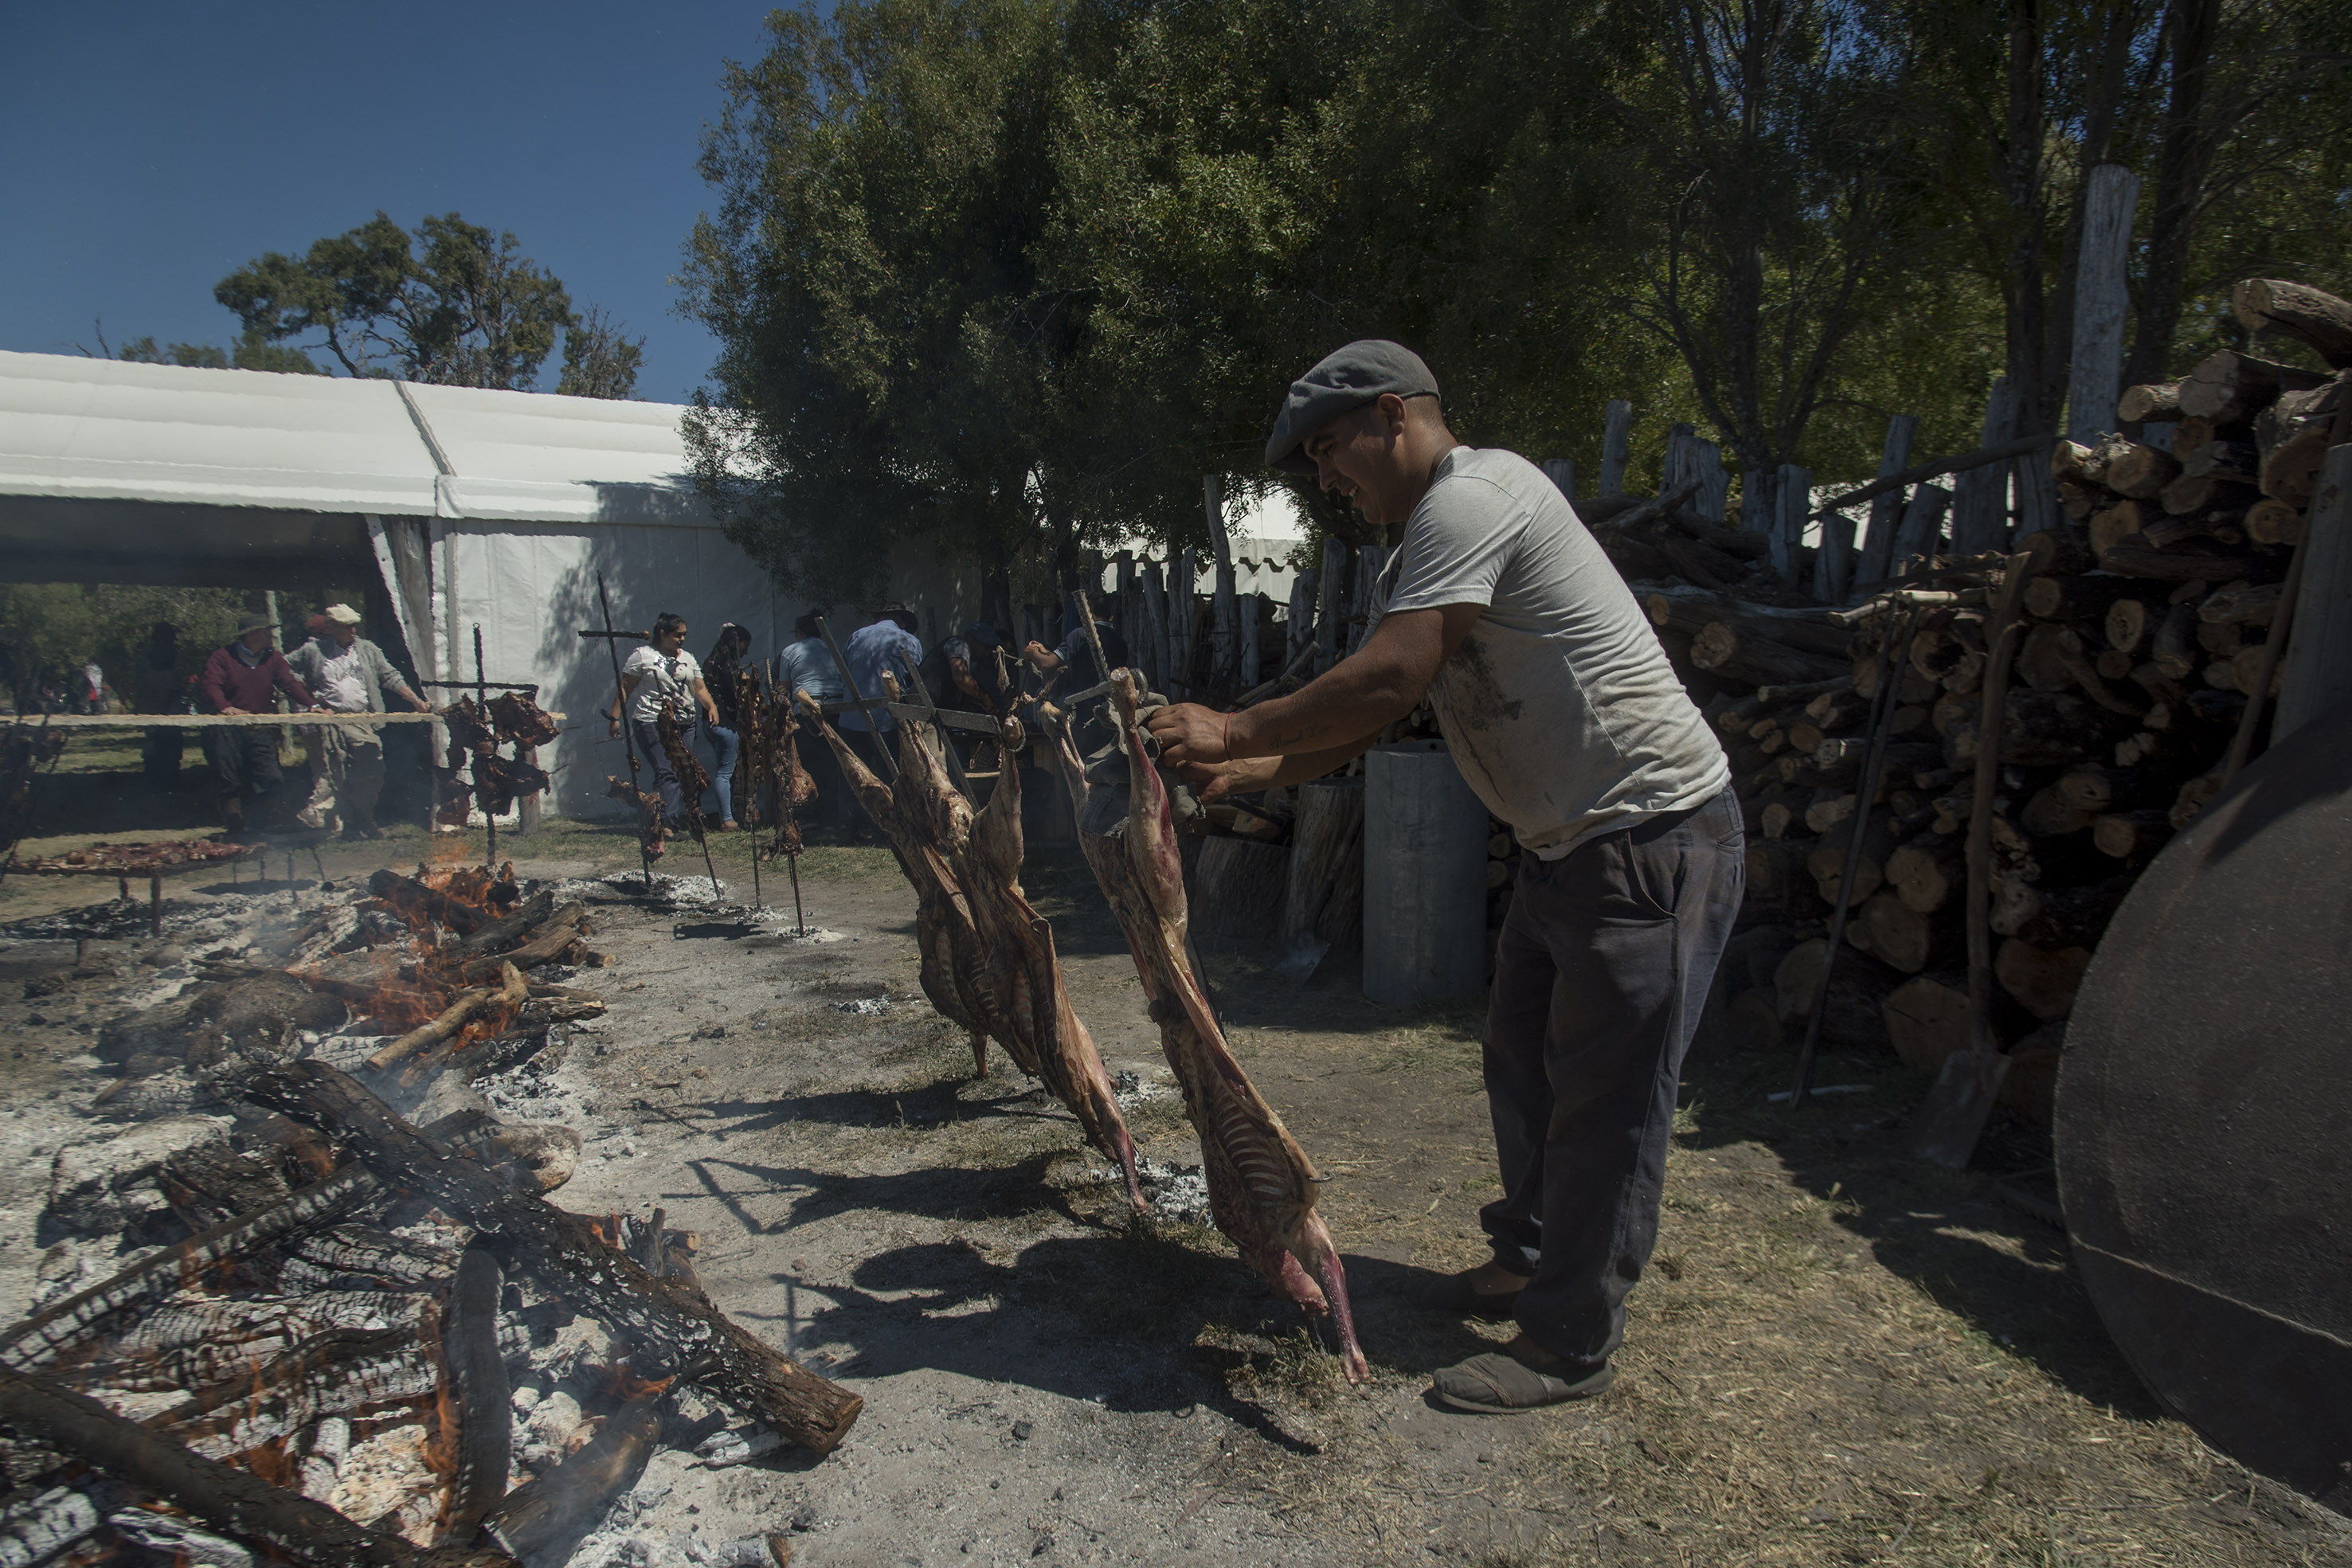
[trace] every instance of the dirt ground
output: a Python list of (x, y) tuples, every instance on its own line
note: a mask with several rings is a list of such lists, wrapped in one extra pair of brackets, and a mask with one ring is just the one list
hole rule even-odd
[[(1118, 936), (1075, 851), (1033, 850), (1029, 887), (1054, 924), (1077, 1009), (1099, 1040), (1152, 1178), (1155, 1217), (1139, 1223), (1070, 1116), (1002, 1061), (976, 1079), (968, 1046), (917, 991), (909, 892), (879, 850), (817, 848), (803, 860), (803, 899), (820, 940), (721, 910), (600, 904), (595, 942), (619, 963), (592, 977), (612, 1010), (573, 1044), (561, 1076), (582, 1105), (583, 1164), (555, 1200), (582, 1212), (650, 1210), (701, 1234), (700, 1278), (723, 1309), (866, 1398), (850, 1441), (822, 1461), (783, 1452), (717, 1469), (665, 1452), (633, 1496), (680, 1564), (694, 1542), (787, 1529), (799, 1563), (2352, 1563), (2347, 1521), (2242, 1470), (2161, 1414), (2113, 1351), (2068, 1265), (2064, 1238), (1996, 1190), (2032, 1190), (2047, 1147), (2014, 1127), (1996, 1134), (1980, 1170), (1953, 1175), (1909, 1160), (1901, 1129), (1923, 1086), (1891, 1061), (1832, 1059), (1816, 1081), (1863, 1087), (1793, 1118), (1764, 1099), (1790, 1075), (1781, 1055), (1693, 1061), (1687, 1072), (1657, 1258), (1636, 1294), (1615, 1390), (1586, 1406), (1505, 1418), (1445, 1412), (1426, 1398), (1429, 1374), (1506, 1332), (1435, 1316), (1412, 1304), (1413, 1279), (1482, 1257), (1475, 1210), (1496, 1188), (1472, 1010), (1406, 1014), (1368, 1004), (1344, 955), (1295, 989), (1234, 953), (1207, 959), (1239, 1056), (1328, 1177), (1321, 1206), (1345, 1256), (1372, 1385), (1347, 1388), (1324, 1336), (1274, 1300), (1184, 1203), (1198, 1155)], [(101, 1083), (88, 1038), (117, 1001), (92, 987), (25, 1001), (16, 983), (71, 966), (73, 943), (0, 935), (0, 1157), (20, 1175), (0, 1199), (0, 1312), (23, 1301), (46, 1162)], [(589, 875), (635, 862), (625, 838), (567, 824), (511, 846), (525, 875)], [(315, 897), (309, 858), (258, 887), (200, 873), (167, 889), (182, 904)], [(463, 848), (407, 831), (323, 856), (332, 879)], [(0, 922), (89, 903), (112, 888), (11, 879), (0, 886)], [(730, 902), (750, 897), (740, 838), (719, 842)], [(766, 902), (790, 911), (789, 884), (768, 875)]]

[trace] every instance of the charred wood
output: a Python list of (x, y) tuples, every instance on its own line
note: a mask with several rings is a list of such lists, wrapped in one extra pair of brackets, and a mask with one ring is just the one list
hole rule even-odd
[(421, 1552), (395, 1534), (358, 1527), (335, 1511), (269, 1484), (252, 1473), (206, 1458), (142, 1425), (113, 1414), (97, 1401), (25, 1372), (0, 1367), (0, 1421), (49, 1441), (122, 1482), (158, 1494), (240, 1541), (265, 1545), (292, 1561), (317, 1568), (499, 1568), (511, 1561), (498, 1553), (467, 1548)]
[(805, 1370), (761, 1343), (708, 1303), (652, 1275), (599, 1241), (590, 1220), (518, 1194), (479, 1163), (422, 1135), (348, 1076), (315, 1061), (299, 1061), (256, 1082), (251, 1097), (319, 1126), (388, 1179), (426, 1194), (477, 1229), (478, 1239), (629, 1343), (676, 1365), (711, 1356), (695, 1381), (815, 1452), (827, 1452), (845, 1437), (862, 1406), (862, 1398)]

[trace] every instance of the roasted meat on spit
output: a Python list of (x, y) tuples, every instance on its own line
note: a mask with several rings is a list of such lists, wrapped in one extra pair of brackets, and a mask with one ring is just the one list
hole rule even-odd
[(995, 1017), (979, 979), (985, 959), (968, 899), (943, 855), (929, 841), (927, 815), (904, 812), (890, 787), (876, 777), (831, 725), (824, 721), (813, 699), (801, 697), (836, 757), (852, 793), (883, 833), (903, 872), (918, 894), (917, 926), (920, 985), (934, 1008), (970, 1034), (979, 1072), (985, 1076), (987, 1037), (1010, 1040), (1010, 1027)]
[(489, 705), (489, 716), (499, 740), (532, 747), (551, 743), (556, 738), (559, 729), (553, 719), (521, 692), (509, 692), (492, 700)]
[(661, 745), (677, 779), (688, 831), (699, 842), (705, 837), (705, 825), (700, 803), (710, 788), (710, 779), (686, 738), (675, 713), (665, 706), (659, 716), (656, 727)]
[(470, 696), (461, 696), (439, 712), (448, 733), (451, 748), (456, 751), (472, 752), (476, 747), (492, 739), (492, 731), (488, 717)]
[(1362, 1383), (1370, 1374), (1356, 1337), (1342, 1262), (1323, 1221), (1314, 1213), (1318, 1178), (1311, 1164), (1236, 1060), (1209, 1004), (1189, 934), (1189, 911), (1171, 800), (1136, 723), (1136, 687), (1123, 670), (1114, 674), (1114, 693), (1129, 775), (1123, 819), (1106, 787), (1091, 787), (1065, 726), (1056, 736), (1056, 752), (1076, 806), (1081, 846), (1129, 942), (1151, 1016), (1160, 1025), (1164, 1052), (1181, 1086), (1189, 1116), (1199, 1135), (1213, 1217), (1248, 1264), (1310, 1315), (1334, 1315), (1346, 1375)]
[(533, 765), (518, 760), (509, 760), (494, 753), (476, 756), (472, 767), (476, 800), (487, 817), (503, 816), (518, 797), (534, 795), (547, 789), (551, 781), (548, 773)]
[(1047, 922), (1028, 904), (1018, 879), (1024, 854), (1019, 774), (1009, 755), (1021, 745), (1017, 724), (1006, 725), (1007, 761), (985, 806), (977, 812), (947, 778), (923, 723), (900, 720), (897, 785), (881, 784), (832, 727), (818, 720), (859, 800), (885, 833), (919, 894), (918, 928), (924, 988), (940, 1010), (971, 1032), (976, 1061), (985, 1071), (985, 1039), (995, 1037), (1025, 1072), (1041, 1080), (1076, 1115), (1091, 1143), (1119, 1165), (1135, 1207), (1143, 1208), (1132, 1145), (1097, 1047), (1070, 1004)]

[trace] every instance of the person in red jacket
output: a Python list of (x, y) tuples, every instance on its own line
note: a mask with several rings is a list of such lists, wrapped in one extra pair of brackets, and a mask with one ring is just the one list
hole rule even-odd
[[(226, 716), (271, 712), (274, 692), (284, 691), (298, 709), (310, 710), (317, 706), (310, 694), (270, 642), (276, 626), (267, 615), (252, 614), (243, 620), (236, 641), (211, 653), (199, 682), (199, 695), (213, 713)], [(283, 780), (278, 759), (278, 730), (271, 726), (219, 726), (205, 730), (205, 747), (217, 779), (225, 823), (232, 831), (245, 828), (246, 800), (258, 800), (275, 791)]]

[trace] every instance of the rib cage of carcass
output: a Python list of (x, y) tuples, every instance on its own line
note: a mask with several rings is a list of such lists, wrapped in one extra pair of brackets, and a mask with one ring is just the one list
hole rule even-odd
[[(917, 922), (920, 983), (934, 1007), (970, 1033), (978, 1071), (986, 1074), (986, 1041), (996, 1039), (1025, 1073), (1038, 1078), (1076, 1116), (1090, 1143), (1118, 1164), (1136, 1210), (1143, 1209), (1133, 1147), (1096, 1044), (1070, 1004), (1048, 922), (1028, 904), (1019, 879), (1024, 852), (1019, 768), (1003, 766), (986, 804), (977, 811), (947, 777), (924, 722), (902, 719), (898, 726), (898, 772), (893, 784), (884, 784), (821, 715), (816, 721), (861, 806), (882, 831), (919, 899)], [(1018, 723), (1007, 719), (1003, 742), (1008, 758), (1021, 745)], [(895, 683), (884, 676), (892, 701), (898, 700)]]
[(1189, 910), (1171, 800), (1137, 726), (1136, 687), (1127, 671), (1113, 675), (1122, 746), (1128, 754), (1129, 786), (1123, 799), (1108, 787), (1091, 787), (1066, 725), (1056, 726), (1055, 751), (1076, 806), (1080, 843), (1128, 942), (1170, 1065), (1180, 1082), (1190, 1118), (1200, 1138), (1213, 1218), (1249, 1265), (1310, 1316), (1333, 1315), (1348, 1379), (1361, 1384), (1370, 1375), (1354, 1330), (1343, 1265), (1328, 1229), (1314, 1210), (1319, 1177), (1277, 1113), (1256, 1090), (1228, 1045), (1206, 993), (1189, 932)]

